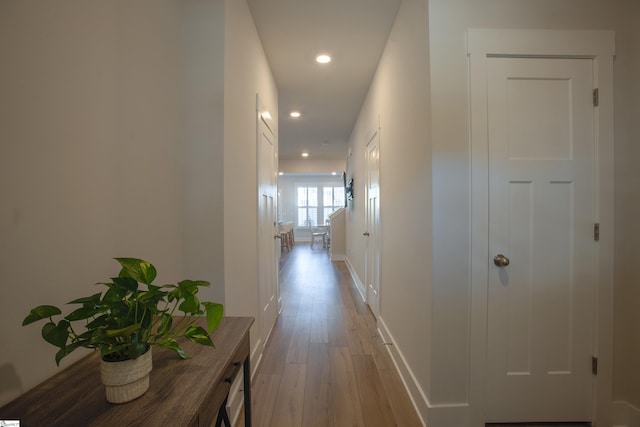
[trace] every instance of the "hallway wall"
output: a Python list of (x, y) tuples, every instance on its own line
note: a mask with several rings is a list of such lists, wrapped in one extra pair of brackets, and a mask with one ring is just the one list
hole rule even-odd
[(279, 158), (279, 167), (280, 172), (297, 174), (312, 173), (325, 173), (336, 172), (339, 174), (345, 171), (346, 166), (345, 159), (334, 160), (328, 159), (291, 159)]
[[(428, 0), (428, 21), (420, 24), (419, 19), (427, 13), (416, 13), (416, 2), (405, 1), (350, 140), (352, 154), (348, 159), (348, 172), (355, 175), (356, 198), (347, 213), (348, 230), (347, 247), (349, 263), (360, 279), (364, 280), (365, 265), (364, 216), (365, 203), (364, 146), (368, 132), (375, 128), (380, 117), (381, 132), (382, 286), (380, 325), (388, 329), (422, 392), (432, 425), (471, 425), (476, 419), (469, 406), (470, 320), (470, 237), (470, 172), (468, 68), (465, 37), (467, 28), (577, 29), (616, 30), (615, 92), (616, 137), (615, 250), (615, 329), (614, 398), (640, 408), (640, 367), (636, 362), (640, 356), (640, 313), (637, 309), (640, 275), (634, 267), (638, 252), (636, 241), (640, 230), (636, 220), (640, 205), (637, 193), (640, 171), (634, 165), (640, 156), (634, 142), (640, 133), (638, 121), (640, 89), (633, 79), (640, 66), (637, 21), (640, 7), (633, 1), (568, 0), (560, 3), (550, 0), (526, 0), (516, 3), (504, 0), (471, 1)], [(431, 68), (422, 76), (431, 82), (429, 88), (402, 95), (404, 86), (397, 80), (408, 79), (426, 63)], [(392, 64), (387, 60), (419, 40), (428, 41), (428, 58), (396, 58)], [(424, 93), (430, 104), (413, 110), (416, 115), (428, 112), (428, 119), (393, 116), (416, 99), (415, 93)], [(427, 134), (412, 140), (403, 138), (394, 125), (401, 122), (407, 132), (425, 129)], [(396, 212), (423, 213), (417, 207), (428, 210), (421, 218), (396, 219)], [(397, 39), (400, 23), (414, 38), (411, 43)], [(430, 218), (430, 211), (433, 215), (433, 227), (423, 232), (415, 226)], [(417, 177), (420, 183), (433, 183), (433, 193), (415, 187)], [(406, 242), (424, 257), (409, 254), (398, 242)], [(433, 229), (433, 240), (423, 247), (421, 239), (430, 235)], [(432, 168), (418, 165), (418, 160), (429, 159)], [(412, 10), (412, 26), (406, 20), (406, 10)], [(422, 303), (420, 307), (412, 307), (416, 300)], [(420, 275), (413, 269), (423, 267)], [(430, 153), (422, 154), (425, 145)], [(414, 234), (404, 235), (411, 228)]]
[[(224, 91), (224, 191), (224, 258), (226, 315), (252, 316), (256, 319), (250, 334), (253, 351), (262, 334), (259, 328), (258, 288), (257, 215), (258, 210), (257, 171), (257, 117), (256, 94), (260, 95), (261, 102), (269, 111), (276, 127), (273, 131), (277, 137), (278, 109), (277, 90), (246, 1), (226, 0), (225, 18)], [(259, 357), (253, 357), (252, 362), (256, 363)]]
[[(182, 77), (207, 60), (188, 57), (203, 54), (183, 32), (192, 17), (175, 1), (126, 1), (92, 2), (65, 0), (55, 2), (10, 0), (0, 3), (0, 55), (3, 64), (0, 82), (0, 110), (2, 150), (0, 157), (0, 235), (0, 285), (4, 291), (0, 303), (0, 339), (4, 344), (0, 357), (0, 405), (55, 373), (54, 347), (42, 341), (38, 324), (25, 328), (19, 326), (31, 307), (41, 304), (63, 305), (69, 300), (93, 293), (93, 284), (117, 274), (118, 264), (109, 258), (117, 256), (143, 257), (157, 264), (160, 282), (178, 281), (193, 272), (200, 274), (210, 271), (185, 262), (188, 228), (184, 219), (194, 220), (192, 193), (182, 193), (190, 178), (183, 165), (199, 132), (184, 132), (183, 118), (194, 105)], [(215, 287), (203, 292), (203, 299), (224, 299), (219, 276), (196, 277), (213, 281)], [(222, 74), (209, 76), (213, 85), (222, 83)], [(63, 367), (83, 354), (79, 350), (63, 363)], [(189, 174), (199, 167), (191, 164)]]
[(224, 238), (223, 206), (224, 134), (224, 70), (225, 32), (227, 25), (225, 21), (225, 2), (221, 0), (197, 0), (178, 3), (182, 11), (182, 35), (181, 60), (183, 64), (181, 103), (181, 134), (177, 159), (181, 159), (183, 186), (180, 191), (182, 200), (184, 236), (184, 269), (190, 276), (206, 278), (216, 285), (203, 295), (215, 301), (225, 301)]
[[(622, 22), (623, 16), (638, 8), (628, 1), (569, 0), (561, 2), (550, 0), (525, 0), (518, 2), (499, 0), (476, 1), (472, 0), (429, 0), (433, 142), (434, 265), (432, 355), (433, 369), (431, 403), (442, 408), (433, 413), (441, 412), (443, 418), (433, 418), (434, 422), (454, 419), (459, 423), (466, 423), (469, 415), (464, 415), (469, 397), (470, 269), (470, 166), (468, 84), (468, 62), (466, 57), (465, 34), (468, 28), (616, 30), (616, 45), (628, 44), (637, 32), (624, 35), (621, 30), (630, 25)], [(623, 234), (616, 234), (616, 287), (619, 292), (621, 283), (628, 281), (626, 297), (637, 295), (637, 274), (619, 266), (619, 260), (636, 253), (630, 246), (638, 230), (630, 219), (637, 208), (636, 191), (638, 173), (627, 168), (616, 173), (616, 232), (624, 230)], [(637, 64), (637, 46), (629, 49), (617, 49), (615, 66), (616, 168), (620, 167), (622, 159), (637, 160), (637, 151), (626, 144), (629, 123), (623, 123), (619, 120), (626, 115), (627, 92), (636, 91), (637, 83), (620, 73), (620, 60)], [(637, 378), (640, 367), (618, 364), (626, 357), (619, 354), (613, 370), (617, 373), (613, 391), (619, 398), (630, 399), (637, 405), (637, 394), (629, 390), (628, 378)], [(637, 338), (638, 328), (633, 329), (617, 320), (616, 351), (628, 351), (620, 341)], [(630, 313), (632, 303), (618, 300), (617, 309), (627, 308), (627, 321), (638, 324), (638, 315)], [(619, 198), (619, 194), (629, 194), (633, 191), (635, 197)], [(629, 179), (624, 182), (619, 181), (620, 172)], [(638, 22), (629, 17), (629, 22)]]
[(636, 243), (640, 237), (640, 199), (638, 191), (640, 184), (640, 170), (637, 165), (640, 160), (640, 121), (640, 86), (637, 82), (637, 77), (640, 73), (640, 29), (638, 25), (640, 18), (640, 3), (630, 0), (621, 3), (625, 6), (620, 8), (620, 25), (616, 35), (616, 119), (615, 228), (615, 285), (614, 386), (614, 399), (635, 407), (626, 407), (635, 416), (636, 424), (630, 423), (630, 427), (640, 427), (640, 333), (640, 311), (637, 306), (640, 299), (640, 271), (636, 268), (640, 253), (640, 246)]
[[(0, 193), (4, 197), (0, 206), (0, 341), (6, 344), (0, 354), (0, 406), (56, 373), (55, 348), (42, 340), (39, 326), (20, 327), (30, 308), (43, 303), (57, 305), (94, 292), (93, 284), (118, 274), (115, 256), (140, 257), (152, 261), (159, 271), (157, 282), (174, 282), (185, 278), (210, 280), (213, 287), (200, 290), (200, 300), (224, 302), (226, 314), (257, 316), (256, 149), (256, 93), (260, 93), (277, 121), (276, 87), (245, 1), (230, 0), (120, 0), (92, 2), (77, 0), (9, 0), (0, 2), (0, 57), (3, 65), (0, 80)], [(83, 356), (80, 350), (62, 362), (63, 367)]]
[(362, 283), (365, 279), (365, 237), (361, 234), (366, 230), (365, 217), (366, 196), (365, 145), (372, 131), (380, 125), (380, 210), (382, 250), (380, 264), (380, 313), (378, 326), (395, 341), (393, 350), (410, 371), (408, 380), (422, 387), (417, 393), (429, 393), (430, 364), (431, 294), (431, 150), (430, 146), (429, 97), (428, 21), (426, 0), (405, 0), (399, 10), (377, 71), (350, 138), (351, 155), (348, 159), (347, 177), (354, 176), (355, 195), (347, 210), (347, 259)]

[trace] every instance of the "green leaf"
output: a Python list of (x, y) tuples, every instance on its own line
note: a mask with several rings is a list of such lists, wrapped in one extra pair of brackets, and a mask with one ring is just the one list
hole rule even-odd
[(185, 313), (196, 314), (200, 311), (200, 302), (196, 296), (192, 294), (188, 294), (190, 295), (185, 295), (185, 299), (178, 308)]
[(91, 296), (77, 299), (74, 300), (69, 302), (68, 304), (79, 304), (94, 305), (98, 305), (100, 302), (101, 292), (100, 292)]
[(73, 343), (77, 343), (81, 341), (86, 341), (86, 343), (90, 343), (95, 331), (89, 330), (88, 330), (74, 338)]
[(27, 317), (23, 321), (22, 326), (25, 326), (39, 320), (48, 318), (52, 316), (57, 315), (62, 313), (60, 309), (54, 306), (48, 305), (42, 305), (32, 309)]
[(56, 365), (59, 366), (61, 360), (73, 351), (76, 348), (70, 349), (68, 348), (70, 347), (63, 347), (56, 353), (55, 358)]
[(157, 272), (154, 266), (147, 261), (141, 259), (131, 258), (114, 258), (122, 265), (122, 270), (120, 273), (120, 277), (131, 277), (137, 281), (148, 285), (155, 279)]
[(127, 358), (132, 360), (138, 358), (148, 350), (148, 345), (145, 343), (133, 343), (128, 346), (125, 352), (124, 352)]
[(178, 282), (178, 287), (180, 291), (180, 295), (185, 298), (188, 294), (189, 295), (197, 293), (198, 288), (196, 282), (195, 282), (191, 280), (185, 280)]
[(90, 340), (86, 336), (91, 334), (86, 333), (82, 335), (84, 336), (84, 338), (76, 340), (66, 345), (65, 349), (66, 348), (71, 351), (76, 350), (74, 349), (82, 347), (87, 348), (95, 348), (96, 346), (92, 344)]
[(187, 359), (188, 357), (175, 339), (171, 338), (167, 338), (157, 343), (158, 346), (175, 351), (182, 359)]
[(54, 322), (49, 322), (44, 325), (42, 329), (42, 337), (48, 342), (57, 347), (61, 348), (65, 347), (69, 334), (68, 328), (70, 323), (62, 319), (57, 326)]
[(107, 315), (103, 315), (96, 318), (92, 321), (90, 322), (85, 325), (86, 329), (90, 330), (95, 329), (102, 326), (106, 326), (107, 324)]
[[(114, 284), (121, 289), (131, 292), (135, 292), (138, 288), (138, 282), (134, 278), (128, 277), (120, 277), (116, 278), (112, 278)], [(124, 297), (124, 294), (120, 295)]]
[(109, 286), (109, 289), (104, 295), (101, 303), (104, 305), (110, 305), (110, 303), (121, 300), (126, 295), (127, 291), (118, 287), (114, 284), (110, 283), (106, 284), (105, 285)]
[(160, 290), (160, 287), (155, 286), (151, 285), (148, 285), (148, 291), (140, 292), (137, 297), (138, 301), (147, 301), (151, 300), (154, 301), (160, 301), (165, 294), (166, 296), (166, 292)]
[(66, 316), (64, 317), (69, 321), (74, 321), (87, 319), (96, 315), (100, 313), (101, 311), (93, 307), (84, 307), (84, 306), (75, 310)]
[(210, 333), (217, 327), (221, 320), (223, 316), (224, 312), (224, 308), (222, 304), (210, 302), (202, 302), (206, 309), (206, 316), (207, 320), (208, 332)]
[(214, 347), (214, 345), (209, 335), (205, 329), (197, 325), (193, 325), (188, 328), (184, 334), (189, 340), (198, 344), (203, 345)]
[(138, 314), (138, 319), (142, 318), (141, 322), (141, 329), (145, 331), (149, 330), (152, 324), (154, 314), (153, 314), (155, 310), (153, 309), (144, 308), (141, 313)]
[(172, 325), (172, 316), (166, 313), (161, 316), (161, 319), (157, 330), (157, 334), (162, 335), (167, 333), (170, 329)]
[[(167, 301), (171, 303), (175, 301), (179, 300), (179, 289), (175, 288), (176, 289), (173, 289), (167, 293)], [(163, 287), (167, 287), (166, 285)]]
[(120, 329), (116, 329), (106, 330), (104, 334), (108, 337), (113, 337), (122, 336), (126, 337), (130, 335), (140, 328), (140, 324), (136, 323)]
[(101, 345), (99, 346), (102, 358), (110, 360), (110, 361), (125, 360), (124, 352), (128, 349), (129, 344), (111, 345)]

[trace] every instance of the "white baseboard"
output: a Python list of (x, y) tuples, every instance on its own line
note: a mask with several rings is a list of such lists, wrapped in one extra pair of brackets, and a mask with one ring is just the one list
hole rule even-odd
[(640, 427), (640, 409), (631, 404), (627, 402), (622, 401), (618, 401), (613, 403), (613, 427)]
[(426, 426), (426, 422), (429, 403), (427, 398), (424, 392), (418, 383), (412, 371), (406, 361), (401, 351), (396, 344), (382, 317), (380, 315), (377, 320), (378, 326), (378, 332), (385, 343), (390, 343), (386, 347), (390, 354), (393, 362), (397, 370), (413, 404), (423, 425)]
[(347, 267), (359, 293), (362, 299), (362, 300), (366, 302), (365, 289), (365, 288), (352, 265), (349, 260), (345, 255), (344, 261)]
[[(385, 346), (389, 352), (396, 368), (414, 406), (423, 425), (426, 426), (427, 413), (429, 406), (428, 400), (407, 363), (381, 316), (377, 318), (378, 332), (385, 343), (392, 344)], [(360, 295), (362, 300), (366, 302), (365, 289), (355, 270), (349, 261), (348, 257), (344, 256), (344, 261)]]

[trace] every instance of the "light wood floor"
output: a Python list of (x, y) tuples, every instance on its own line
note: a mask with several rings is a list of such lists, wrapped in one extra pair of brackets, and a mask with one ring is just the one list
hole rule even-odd
[[(422, 426), (420, 421), (383, 343), (376, 331), (375, 319), (360, 297), (343, 262), (330, 262), (327, 251), (316, 245), (311, 249), (309, 244), (298, 243), (290, 253), (284, 252), (281, 260), (280, 281), (283, 309), (272, 333), (261, 364), (254, 378), (252, 392), (253, 425), (258, 427), (333, 426), (354, 426), (379, 427), (396, 426)], [(244, 421), (241, 417), (235, 425), (242, 426)]]
[(588, 423), (584, 423), (578, 422), (576, 423), (521, 423), (515, 424), (493, 423), (489, 423), (484, 426), (488, 427), (588, 427), (591, 425)]

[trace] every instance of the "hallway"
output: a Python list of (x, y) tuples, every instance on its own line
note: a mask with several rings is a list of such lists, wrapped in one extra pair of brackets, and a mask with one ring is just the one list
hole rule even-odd
[[(253, 424), (258, 427), (275, 426), (421, 426), (420, 421), (384, 345), (376, 331), (375, 320), (359, 295), (344, 262), (330, 262), (327, 251), (316, 245), (312, 248), (306, 243), (295, 245), (291, 253), (283, 252), (280, 266), (280, 283), (283, 307), (265, 350), (263, 361), (254, 378), (253, 387)], [(241, 418), (236, 425), (244, 425)]]

